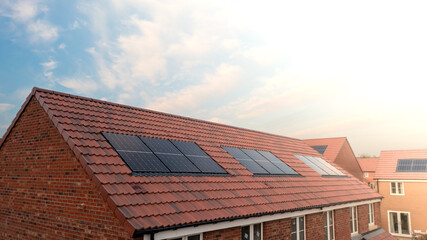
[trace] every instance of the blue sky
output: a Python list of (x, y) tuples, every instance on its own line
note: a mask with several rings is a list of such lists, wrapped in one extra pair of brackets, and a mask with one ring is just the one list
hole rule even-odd
[(242, 127), (298, 138), (313, 138), (347, 136), (356, 154), (379, 154), (379, 150), (426, 148), (427, 83), (427, 5), (422, 1), (281, 1), (166, 1), (139, 1), (135, 0), (87, 1), (0, 0), (0, 135), (3, 135), (33, 86), (50, 89)]

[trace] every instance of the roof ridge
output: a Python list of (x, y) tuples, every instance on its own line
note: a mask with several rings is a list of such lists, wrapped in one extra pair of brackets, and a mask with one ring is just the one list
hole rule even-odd
[(134, 109), (134, 110), (143, 111), (166, 116), (184, 119), (196, 122), (198, 122), (230, 128), (264, 134), (284, 138), (295, 140), (299, 140), (301, 139), (281, 135), (272, 133), (264, 132), (259, 130), (255, 130), (251, 129), (228, 125), (226, 124), (213, 122), (211, 121), (198, 119), (179, 115), (175, 114), (171, 114), (150, 109), (122, 104), (112, 102), (98, 99), (81, 96), (62, 92), (56, 91), (35, 87), (33, 87), (32, 96), (36, 92), (45, 92), (60, 95), (77, 99), (80, 99), (95, 102), (106, 104), (123, 108)]
[(303, 140), (313, 140), (328, 139), (340, 139), (344, 138), (347, 139), (347, 137), (343, 136), (345, 137), (332, 137), (320, 138), (316, 138), (302, 139)]

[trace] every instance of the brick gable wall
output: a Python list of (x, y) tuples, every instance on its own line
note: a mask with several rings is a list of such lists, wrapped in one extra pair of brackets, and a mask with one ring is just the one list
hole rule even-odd
[(130, 239), (127, 233), (114, 216), (79, 163), (70, 150), (60, 134), (37, 101), (33, 97), (28, 104), (0, 150), (0, 239)]

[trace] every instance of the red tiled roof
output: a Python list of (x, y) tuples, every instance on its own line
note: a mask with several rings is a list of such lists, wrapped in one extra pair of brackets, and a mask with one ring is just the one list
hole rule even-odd
[(324, 153), (323, 154), (324, 157), (331, 162), (334, 162), (346, 140), (346, 137), (337, 137), (335, 138), (328, 138), (310, 139), (306, 139), (302, 141), (306, 143), (306, 144), (310, 146), (314, 146), (327, 145), (327, 147)]
[(379, 158), (357, 158), (358, 162), (363, 172), (375, 172), (377, 164)]
[(377, 165), (376, 172), (373, 179), (384, 179), (417, 180), (427, 180), (427, 172), (396, 172), (396, 170), (398, 159), (427, 159), (427, 149), (420, 150), (396, 150), (382, 151), (379, 158)]
[[(317, 152), (305, 144), (301, 140), (234, 127), (117, 104), (35, 88), (27, 100), (35, 96), (91, 178), (95, 183), (105, 200), (125, 227), (130, 232), (196, 224), (269, 214), (370, 199), (381, 198), (380, 195), (350, 175), (346, 178), (322, 177), (295, 157), (294, 154), (320, 156)], [(195, 142), (228, 172), (231, 176), (141, 176), (131, 175), (131, 171), (100, 133), (105, 131), (117, 133)], [(304, 177), (255, 177), (236, 160), (220, 147), (221, 145), (270, 151), (281, 159)], [(347, 174), (346, 170), (336, 167)]]

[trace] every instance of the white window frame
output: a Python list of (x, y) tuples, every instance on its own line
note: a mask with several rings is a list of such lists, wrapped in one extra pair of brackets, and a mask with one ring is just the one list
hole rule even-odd
[(203, 240), (203, 233), (198, 233), (200, 234), (193, 234), (180, 237), (168, 239), (170, 240), (179, 239), (184, 240), (188, 240), (188, 236), (189, 237), (197, 235), (201, 236), (198, 238), (201, 240)]
[(351, 232), (352, 237), (353, 236), (358, 234), (358, 221), (357, 210), (357, 206), (353, 206), (355, 207), (350, 207), (350, 223), (352, 227), (353, 225), (353, 232)]
[[(326, 218), (326, 226), (324, 226), (325, 233), (326, 237), (327, 240), (334, 240), (335, 238), (335, 233), (334, 224), (335, 226), (334, 211), (332, 210), (330, 211), (328, 211), (324, 212), (324, 218)], [(330, 228), (332, 228), (332, 236), (330, 236)], [(332, 217), (332, 223), (331, 225), (330, 218), (330, 214)]]
[[(398, 195), (403, 196), (404, 194), (404, 183), (402, 182), (396, 181), (392, 181), (394, 182), (390, 182), (390, 195)], [(395, 192), (393, 192), (393, 183), (395, 186)]]
[[(388, 223), (389, 233), (395, 236), (400, 236), (405, 237), (412, 236), (411, 221), (410, 212), (388, 210), (387, 213)], [(398, 219), (398, 233), (392, 233), (390, 223), (391, 225), (390, 218), (390, 213), (397, 213)], [(408, 226), (409, 234), (404, 234), (400, 232), (402, 232), (401, 219), (401, 213), (404, 213), (408, 215)]]
[[(306, 238), (306, 220), (305, 215), (303, 216), (299, 216), (291, 218), (291, 220), (292, 222), (292, 219), (296, 219), (296, 239), (299, 240), (305, 240)], [(300, 239), (300, 234), (299, 234), (301, 231), (299, 224), (300, 218), (303, 218), (304, 220), (304, 230), (303, 228), (304, 235), (304, 239)], [(295, 233), (291, 230), (291, 238), (292, 240), (292, 233)]]
[[(254, 240), (254, 225), (260, 224), (261, 230), (261, 240), (263, 240), (263, 223), (261, 222), (262, 223), (253, 224), (249, 225), (241, 226), (241, 228), (248, 226), (250, 227), (249, 232), (249, 240)], [(241, 237), (240, 239), (242, 239)], [(201, 240), (203, 240), (202, 238)]]
[(374, 183), (369, 183), (369, 185), (371, 188), (371, 189), (375, 190), (376, 188)]
[(369, 177), (369, 173), (367, 172), (364, 173), (364, 174), (367, 179)]
[(374, 209), (374, 205), (375, 204), (371, 203), (369, 204), (368, 205), (368, 212), (369, 226), (374, 225), (375, 223)]

